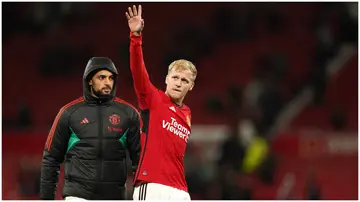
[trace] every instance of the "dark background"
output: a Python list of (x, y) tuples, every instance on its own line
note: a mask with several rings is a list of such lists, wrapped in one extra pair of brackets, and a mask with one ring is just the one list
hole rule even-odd
[[(185, 160), (187, 181), (192, 199), (215, 200), (238, 199), (357, 199), (358, 185), (357, 113), (358, 21), (357, 3), (339, 3), (143, 3), (144, 33), (144, 57), (151, 80), (158, 88), (165, 89), (164, 81), (168, 66), (173, 60), (183, 58), (193, 61), (199, 71), (194, 90), (186, 97), (185, 102), (192, 110), (192, 133)], [(118, 96), (136, 105), (129, 65), (129, 30), (124, 13), (132, 3), (2, 3), (3, 40), (2, 87), (2, 158), (2, 199), (38, 199), (41, 156), (47, 135), (58, 110), (64, 105), (82, 95), (82, 74), (89, 59), (94, 56), (103, 56), (111, 58), (119, 70)], [(129, 183), (129, 199), (132, 190)], [(63, 186), (60, 179), (59, 189)], [(129, 181), (133, 178), (129, 172)]]

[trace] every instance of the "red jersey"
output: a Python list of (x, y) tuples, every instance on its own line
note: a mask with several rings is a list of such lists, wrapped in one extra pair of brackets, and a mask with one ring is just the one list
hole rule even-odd
[(130, 64), (135, 90), (138, 100), (143, 122), (143, 126), (141, 138), (141, 144), (142, 148), (139, 165), (135, 177), (135, 183), (142, 182), (149, 182), (162, 184), (188, 192), (187, 187), (184, 170), (184, 156), (187, 144), (191, 131), (191, 113), (189, 108), (185, 105), (179, 107), (171, 101), (171, 99), (162, 91), (154, 87), (150, 80), (143, 61), (142, 44), (142, 36), (137, 36), (130, 34), (131, 43), (130, 44)]

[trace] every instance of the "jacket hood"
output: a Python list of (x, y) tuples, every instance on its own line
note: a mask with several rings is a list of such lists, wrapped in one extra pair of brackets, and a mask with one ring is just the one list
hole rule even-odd
[[(99, 101), (106, 102), (113, 99), (115, 96), (116, 92), (116, 88), (118, 72), (113, 62), (109, 58), (105, 57), (92, 57), (88, 62), (85, 69), (83, 76), (83, 90), (85, 101), (90, 102), (94, 102), (98, 103)], [(100, 98), (92, 97), (90, 89), (89, 82), (93, 75), (94, 75), (101, 70), (107, 70), (113, 73), (114, 75), (114, 85), (112, 90), (110, 94), (110, 99), (106, 100), (100, 100)]]

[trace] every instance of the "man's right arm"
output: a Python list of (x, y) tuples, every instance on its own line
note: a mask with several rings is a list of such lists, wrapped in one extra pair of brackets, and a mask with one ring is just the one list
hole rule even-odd
[(68, 112), (62, 108), (57, 115), (49, 133), (45, 146), (43, 154), (41, 170), (40, 193), (40, 199), (47, 200), (54, 200), (60, 171), (60, 166), (64, 160), (64, 158), (70, 135), (68, 120), (69, 119)]
[(130, 33), (130, 66), (132, 74), (134, 85), (135, 91), (138, 98), (139, 105), (140, 109), (146, 109), (150, 107), (151, 101), (151, 96), (153, 92), (157, 91), (157, 90), (153, 85), (150, 80), (145, 65), (143, 58), (142, 43), (142, 36), (141, 34), (137, 35)]

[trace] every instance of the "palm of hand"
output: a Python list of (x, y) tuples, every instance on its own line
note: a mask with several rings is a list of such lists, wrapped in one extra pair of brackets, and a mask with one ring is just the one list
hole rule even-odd
[(143, 25), (141, 16), (135, 16), (133, 17), (128, 20), (128, 24), (131, 32), (140, 32), (142, 29)]

